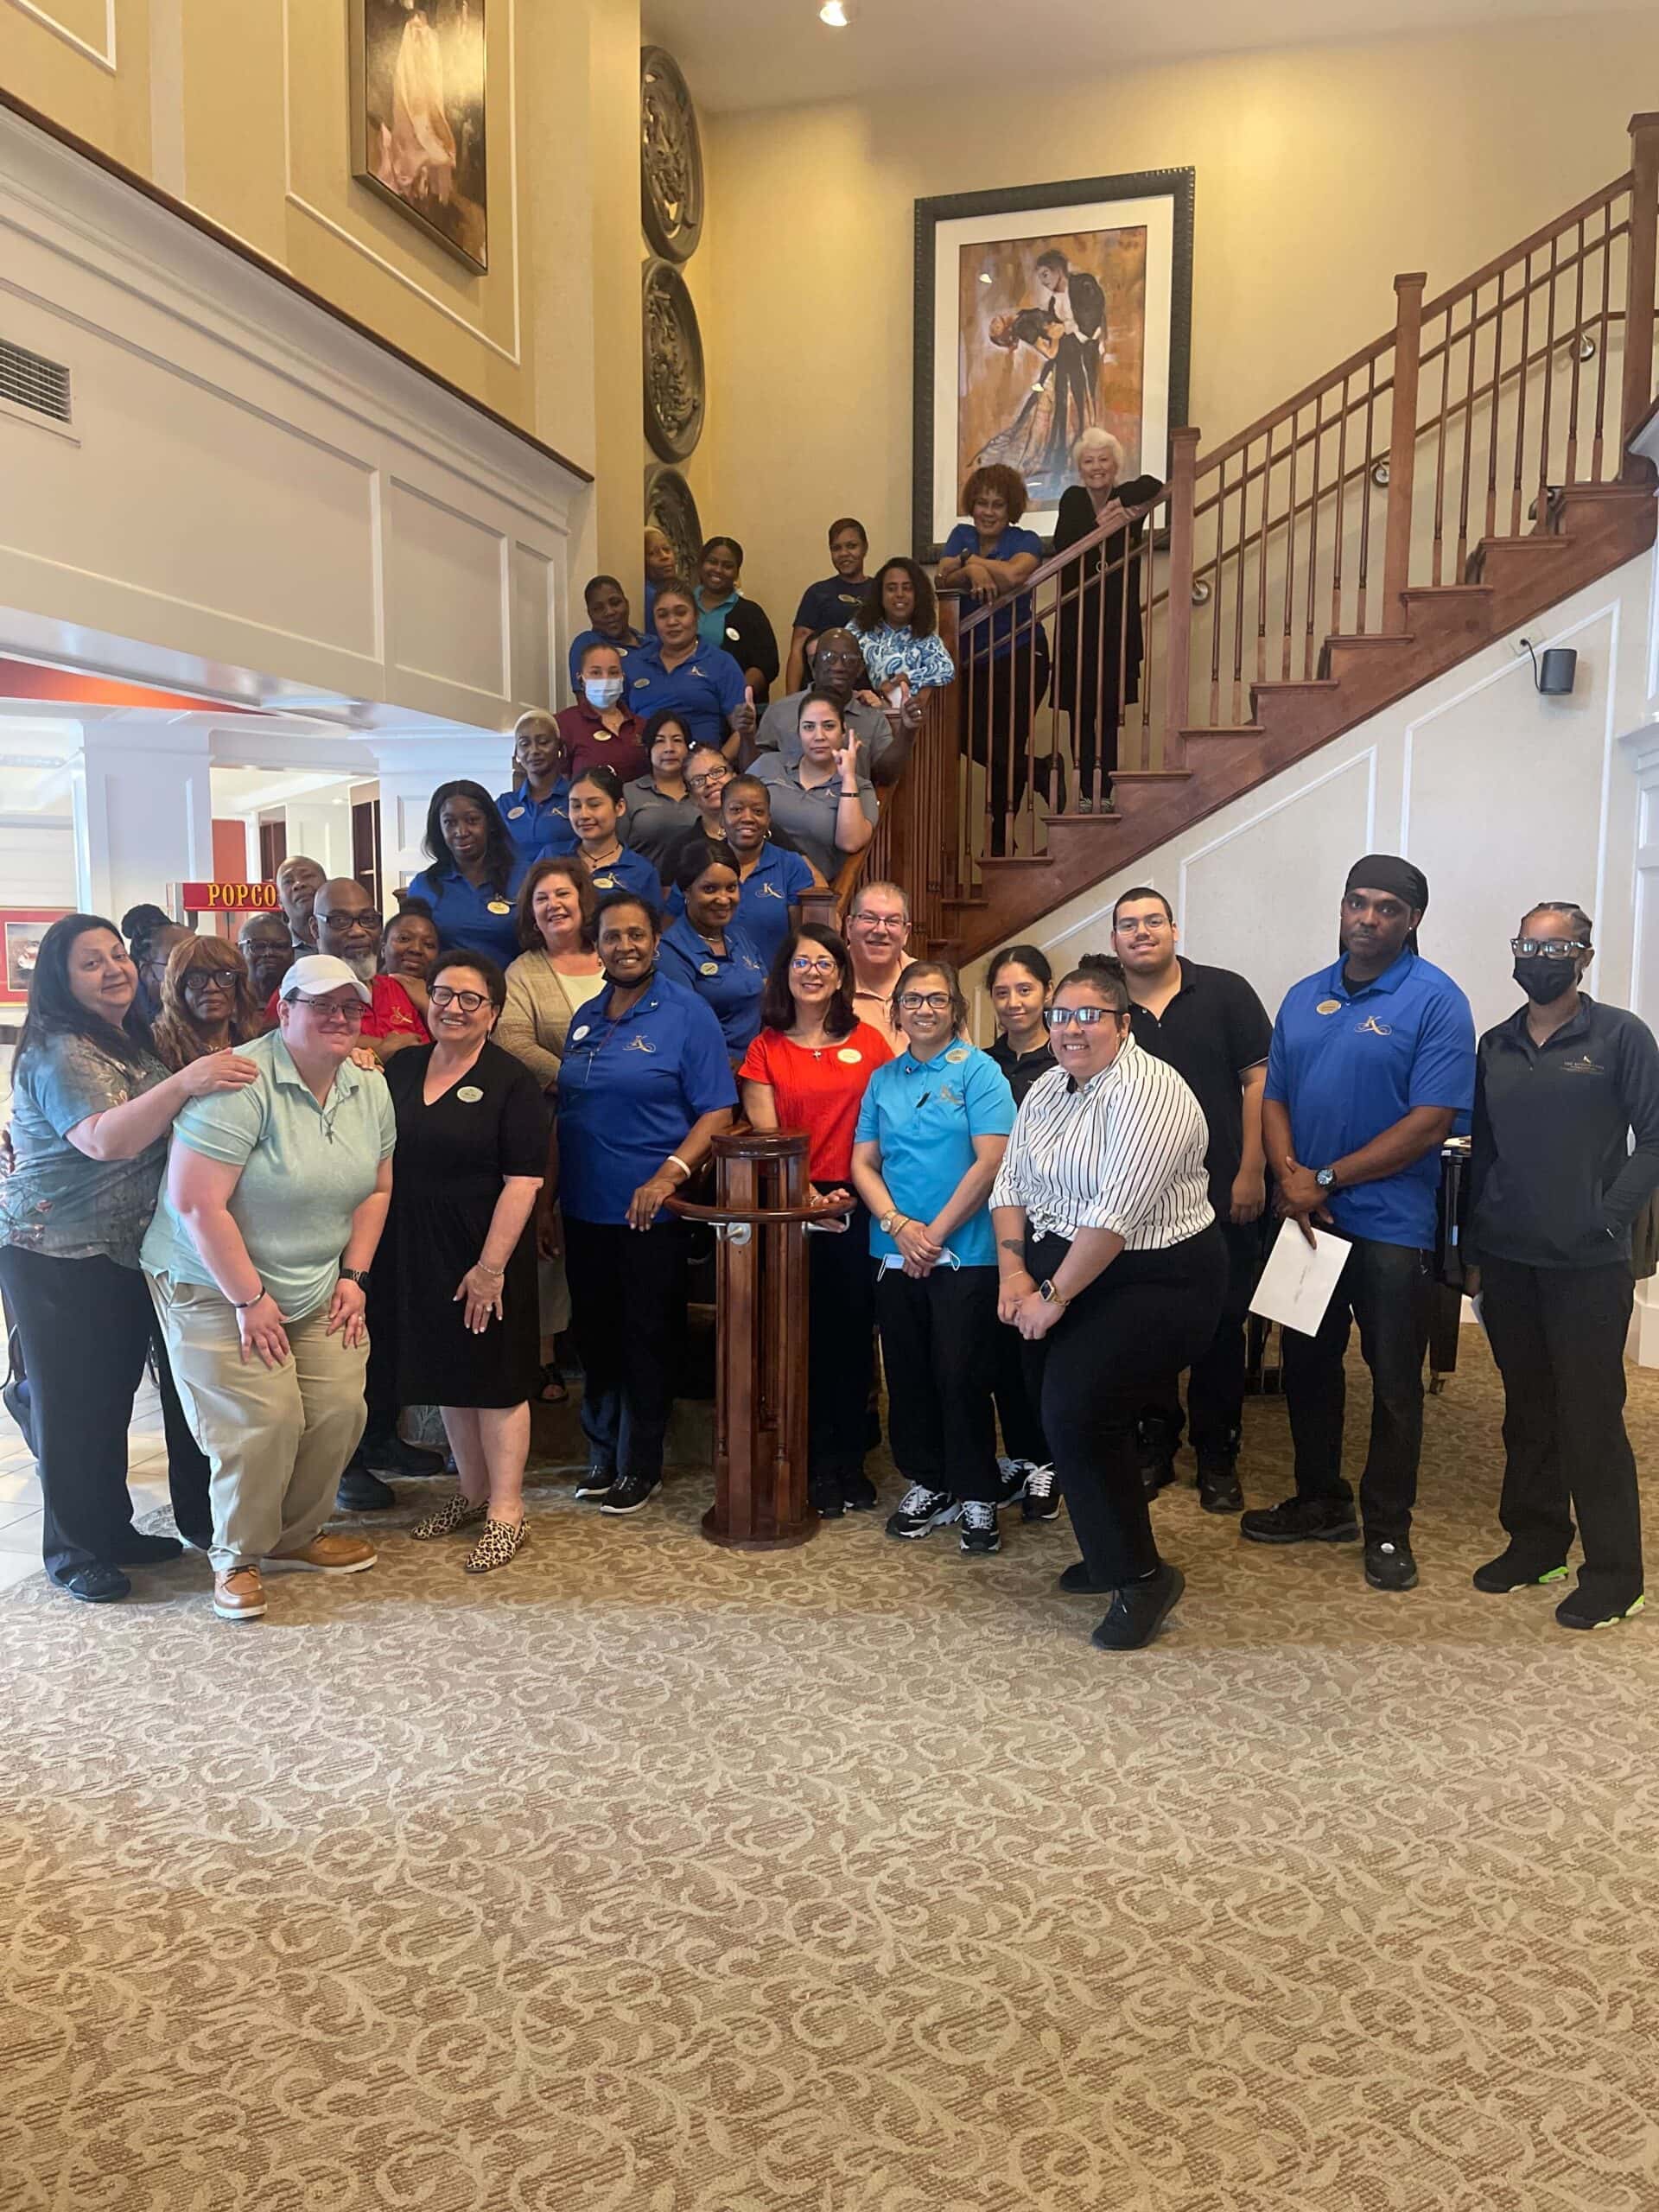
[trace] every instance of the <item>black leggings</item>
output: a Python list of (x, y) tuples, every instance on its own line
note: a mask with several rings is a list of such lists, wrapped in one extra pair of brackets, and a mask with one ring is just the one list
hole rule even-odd
[(60, 1582), (95, 1564), (111, 1564), (134, 1532), (128, 1480), (128, 1432), (148, 1353), (154, 1352), (162, 1402), (174, 1517), (182, 1536), (205, 1548), (212, 1539), (207, 1462), (191, 1433), (175, 1390), (156, 1314), (143, 1274), (101, 1256), (65, 1260), (9, 1245), (0, 1248), (0, 1273), (25, 1356), (44, 1505), (42, 1554), (48, 1574)]
[(981, 644), (967, 657), (962, 742), (968, 757), (987, 771), (990, 854), (1005, 855), (1027, 789), (1032, 721), (1048, 687), (1051, 671), (1045, 634), (1039, 631), (1039, 650), (1035, 650), (1029, 637), (995, 656)]
[[(1161, 1368), (1186, 1366), (1214, 1336), (1226, 1282), (1226, 1256), (1219, 1230), (1213, 1223), (1194, 1236), (1161, 1250), (1122, 1252), (1071, 1305), (1046, 1338), (1025, 1348), (1059, 1487), (1091, 1580), (1115, 1589), (1152, 1573), (1160, 1562), (1135, 1446), (1137, 1416), (1147, 1392), (1149, 1354)], [(1053, 1276), (1071, 1249), (1067, 1240), (1027, 1235), (1026, 1268), (1034, 1281)]]

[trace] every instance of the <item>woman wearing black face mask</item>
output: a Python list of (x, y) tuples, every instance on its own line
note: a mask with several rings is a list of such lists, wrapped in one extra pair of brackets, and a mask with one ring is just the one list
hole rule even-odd
[(1624, 1423), (1624, 1349), (1632, 1308), (1630, 1223), (1659, 1185), (1659, 1045), (1634, 1014), (1595, 1002), (1579, 986), (1592, 957), (1591, 918), (1572, 902), (1549, 901), (1528, 912), (1512, 944), (1515, 977), (1528, 1002), (1479, 1040), (1467, 1226), (1462, 1245), (1505, 1389), (1505, 1468), (1499, 1515), (1510, 1541), (1503, 1554), (1475, 1572), (1475, 1587), (1493, 1593), (1565, 1580), (1575, 1512), (1584, 1556), (1577, 1586), (1555, 1609), (1561, 1626), (1586, 1630), (1627, 1618), (1642, 1606), (1643, 1583), (1637, 1470)]

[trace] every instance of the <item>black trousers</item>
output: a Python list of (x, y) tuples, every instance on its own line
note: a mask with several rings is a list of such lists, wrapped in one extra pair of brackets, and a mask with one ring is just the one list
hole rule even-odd
[(48, 1573), (60, 1582), (96, 1563), (111, 1564), (134, 1528), (128, 1483), (128, 1430), (147, 1355), (154, 1351), (162, 1409), (172, 1506), (180, 1534), (205, 1548), (212, 1538), (208, 1466), (183, 1414), (143, 1275), (104, 1257), (63, 1260), (9, 1245), (0, 1248), (0, 1272), (26, 1358), (44, 1505), (42, 1554)]
[(625, 1475), (660, 1479), (678, 1346), (684, 1325), (685, 1252), (683, 1234), (677, 1222), (658, 1223), (642, 1232), (618, 1224), (592, 1223), (563, 1216), (566, 1270), (572, 1303), (572, 1325), (583, 1363), (584, 1381), (580, 1416), (594, 1460)]
[(907, 1481), (966, 1500), (995, 1502), (1000, 1494), (991, 1382), (996, 1333), (997, 1271), (994, 1265), (954, 1268), (941, 1265), (925, 1279), (908, 1277), (897, 1267), (886, 1269), (876, 1282), (875, 1299), (888, 1391), (890, 1445), (894, 1460)]
[(1004, 1453), (1011, 1459), (1023, 1460), (1037, 1466), (1049, 1466), (1052, 1457), (1045, 1437), (1036, 1401), (1030, 1387), (1022, 1340), (1015, 1330), (998, 1324), (993, 1332), (992, 1386)]
[(1574, 1511), (1585, 1554), (1580, 1585), (1625, 1607), (1644, 1589), (1637, 1467), (1624, 1425), (1624, 1347), (1635, 1285), (1627, 1262), (1594, 1268), (1541, 1268), (1494, 1257), (1481, 1263), (1482, 1313), (1503, 1382), (1505, 1466), (1500, 1506), (1501, 1522), (1516, 1551), (1541, 1571), (1563, 1563), (1573, 1540)]
[[(1160, 1563), (1135, 1449), (1136, 1420), (1145, 1398), (1147, 1346), (1155, 1344), (1172, 1365), (1185, 1365), (1211, 1340), (1223, 1300), (1226, 1262), (1219, 1231), (1213, 1222), (1194, 1237), (1160, 1251), (1124, 1252), (1074, 1300), (1045, 1339), (1026, 1346), (1056, 1475), (1090, 1579), (1115, 1588), (1151, 1573)], [(1027, 1236), (1026, 1266), (1035, 1281), (1052, 1276), (1070, 1250), (1064, 1238)]]
[(984, 644), (976, 645), (966, 662), (962, 743), (969, 757), (987, 771), (990, 853), (995, 856), (1006, 854), (1012, 830), (1024, 802), (1029, 779), (1031, 728), (1036, 708), (1046, 694), (1051, 673), (1045, 633), (1036, 632), (1043, 641), (1039, 651), (1028, 636), (995, 657)]
[(1221, 1315), (1210, 1343), (1192, 1362), (1187, 1374), (1186, 1409), (1183, 1416), (1178, 1376), (1171, 1376), (1145, 1408), (1147, 1418), (1161, 1425), (1172, 1452), (1179, 1446), (1185, 1419), (1194, 1448), (1202, 1454), (1230, 1457), (1236, 1452), (1242, 1430), (1247, 1366), (1246, 1319), (1262, 1263), (1262, 1224), (1236, 1224), (1218, 1220), (1217, 1224), (1226, 1252), (1227, 1274)]
[(1354, 1238), (1348, 1261), (1319, 1329), (1313, 1337), (1287, 1329), (1283, 1333), (1283, 1384), (1293, 1440), (1297, 1495), (1350, 1501), (1354, 1494), (1341, 1471), (1345, 1391), (1344, 1357), (1353, 1321), (1358, 1324), (1362, 1352), (1371, 1372), (1373, 1397), (1369, 1448), (1359, 1484), (1360, 1516), (1368, 1537), (1402, 1539), (1408, 1534), (1415, 1498), (1422, 1430), (1422, 1365), (1428, 1337), (1433, 1288), (1429, 1251), (1416, 1247)]
[(868, 1407), (874, 1373), (874, 1295), (868, 1247), (869, 1217), (861, 1204), (853, 1208), (846, 1231), (809, 1230), (806, 1234), (809, 1274), (808, 1382), (808, 1478), (850, 1480), (861, 1474), (868, 1446)]

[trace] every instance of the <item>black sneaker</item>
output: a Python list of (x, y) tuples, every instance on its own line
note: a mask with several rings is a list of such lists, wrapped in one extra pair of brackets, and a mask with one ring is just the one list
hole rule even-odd
[(1592, 1593), (1586, 1593), (1581, 1582), (1555, 1609), (1555, 1620), (1566, 1629), (1586, 1630), (1612, 1625), (1633, 1618), (1644, 1608), (1645, 1598), (1639, 1593), (1629, 1604), (1598, 1598)]
[(1510, 1544), (1501, 1554), (1476, 1569), (1471, 1578), (1474, 1588), (1490, 1594), (1504, 1594), (1520, 1587), (1548, 1585), (1566, 1580), (1569, 1570), (1564, 1563), (1541, 1569), (1536, 1564), (1528, 1564)]
[(847, 1512), (862, 1512), (874, 1510), (880, 1502), (874, 1484), (864, 1473), (861, 1472), (842, 1480), (840, 1485), (842, 1500)]
[(358, 1457), (347, 1465), (340, 1480), (336, 1502), (339, 1510), (359, 1513), (385, 1510), (397, 1506), (396, 1491), (367, 1468)]
[(964, 1554), (984, 1555), (996, 1553), (1001, 1548), (997, 1506), (988, 1502), (964, 1501), (961, 1508), (960, 1549)]
[(639, 1475), (619, 1475), (603, 1496), (600, 1507), (601, 1514), (617, 1516), (633, 1513), (644, 1507), (660, 1487), (661, 1478), (649, 1478)]
[(1164, 1421), (1149, 1418), (1140, 1424), (1137, 1438), (1137, 1452), (1143, 1488), (1147, 1497), (1153, 1497), (1175, 1480), (1174, 1456), (1176, 1446)]
[(592, 1462), (584, 1478), (575, 1487), (574, 1497), (579, 1500), (594, 1500), (605, 1497), (618, 1480), (615, 1467), (601, 1462)]
[(95, 1563), (60, 1580), (57, 1585), (70, 1596), (82, 1602), (98, 1604), (118, 1601), (130, 1594), (132, 1586), (127, 1575), (113, 1566), (104, 1563)]
[(1115, 1585), (1097, 1581), (1092, 1578), (1085, 1562), (1080, 1559), (1065, 1568), (1057, 1579), (1057, 1586), (1066, 1594), (1101, 1594), (1114, 1590)]
[(1058, 1518), (1060, 1506), (1052, 1465), (1032, 1467), (1027, 1477), (1021, 1504), (1022, 1517), (1028, 1522), (1046, 1522)]
[(1091, 1641), (1104, 1650), (1128, 1650), (1141, 1648), (1149, 1642), (1183, 1593), (1185, 1580), (1179, 1568), (1164, 1561), (1152, 1578), (1118, 1589), (1104, 1618), (1093, 1631)]
[(435, 1478), (444, 1471), (445, 1453), (411, 1444), (394, 1432), (378, 1436), (365, 1433), (358, 1456), (367, 1468), (379, 1474)]
[(1241, 1535), (1249, 1541), (1282, 1545), (1305, 1541), (1352, 1541), (1360, 1535), (1358, 1522), (1352, 1502), (1321, 1497), (1304, 1497), (1294, 1495), (1273, 1507), (1243, 1512), (1240, 1523)]
[(1199, 1503), (1203, 1511), (1217, 1514), (1242, 1511), (1243, 1505), (1243, 1493), (1236, 1473), (1236, 1459), (1230, 1453), (1200, 1452), (1198, 1456), (1198, 1482)]
[(840, 1481), (832, 1476), (818, 1475), (808, 1477), (808, 1502), (823, 1520), (842, 1517), (848, 1505)]
[(1367, 1583), (1376, 1589), (1397, 1592), (1408, 1591), (1418, 1585), (1418, 1571), (1408, 1541), (1403, 1538), (1367, 1540), (1364, 1550), (1364, 1573)]
[(20, 1431), (31, 1456), (38, 1459), (38, 1452), (33, 1429), (32, 1411), (28, 1390), (22, 1382), (13, 1379), (0, 1388), (0, 1400)]
[(111, 1562), (118, 1567), (149, 1566), (168, 1562), (182, 1556), (183, 1544), (175, 1538), (134, 1531), (122, 1539), (112, 1550)]
[(948, 1493), (931, 1490), (923, 1485), (912, 1484), (886, 1524), (886, 1532), (891, 1536), (903, 1540), (919, 1539), (928, 1535), (934, 1528), (956, 1521), (962, 1510), (960, 1503)]

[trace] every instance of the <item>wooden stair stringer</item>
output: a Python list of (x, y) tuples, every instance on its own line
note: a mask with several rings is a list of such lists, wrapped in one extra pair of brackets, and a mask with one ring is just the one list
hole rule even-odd
[(961, 966), (1021, 934), (1069, 899), (1123, 874), (1142, 856), (1421, 687), (1655, 543), (1656, 501), (1650, 484), (1570, 487), (1560, 502), (1563, 528), (1549, 536), (1554, 555), (1497, 562), (1493, 581), (1410, 588), (1404, 594), (1406, 626), (1402, 635), (1345, 657), (1338, 639), (1329, 658), (1342, 673), (1307, 682), (1267, 682), (1251, 686), (1252, 725), (1228, 730), (1187, 728), (1181, 740), (1187, 774), (1162, 771), (1122, 779), (1119, 810), (1111, 815), (1048, 817), (1046, 855), (981, 860), (977, 893), (946, 904), (946, 954)]

